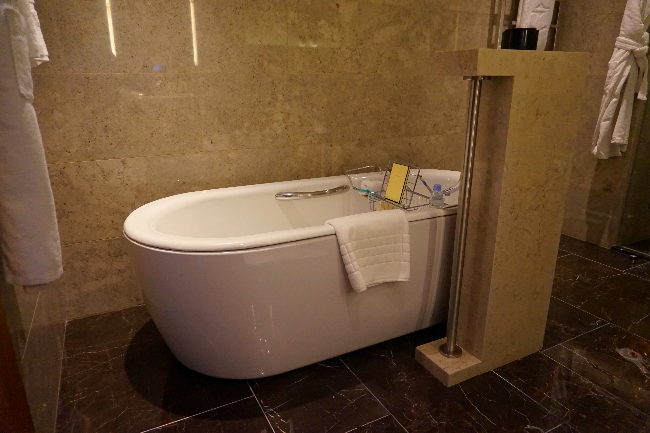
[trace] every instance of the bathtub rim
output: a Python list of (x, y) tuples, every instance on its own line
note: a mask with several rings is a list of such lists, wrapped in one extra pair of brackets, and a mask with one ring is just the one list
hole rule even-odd
[[(152, 222), (160, 215), (193, 203), (204, 197), (217, 195), (225, 198), (235, 195), (244, 189), (257, 190), (270, 189), (271, 185), (277, 190), (303, 182), (328, 182), (334, 184), (348, 183), (347, 176), (329, 176), (317, 178), (230, 187), (190, 192), (169, 196), (151, 202), (137, 208), (126, 218), (123, 228), (123, 234), (129, 240), (141, 246), (167, 251), (204, 253), (237, 251), (270, 246), (333, 235), (336, 234), (332, 226), (325, 224), (302, 228), (294, 228), (242, 236), (213, 238), (181, 236), (160, 232), (152, 228)], [(423, 208), (406, 212), (408, 222), (410, 222), (456, 214), (457, 206), (451, 206), (445, 209)], [(459, 171), (435, 170), (459, 178)]]

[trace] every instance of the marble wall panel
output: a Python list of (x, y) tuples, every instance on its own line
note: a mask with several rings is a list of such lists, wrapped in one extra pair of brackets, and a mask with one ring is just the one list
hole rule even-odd
[(177, 155), (143, 158), (131, 158), (124, 160), (126, 182), (135, 195), (136, 202), (140, 205), (156, 199), (185, 192), (268, 182), (291, 180), (316, 177), (320, 176), (320, 147), (308, 145), (280, 146), (273, 148), (230, 150), (189, 155)]
[(612, 54), (615, 40), (619, 33), (620, 25), (626, 2), (625, 0), (566, 0), (562, 2), (556, 41), (556, 48), (565, 51), (591, 52), (590, 75), (601, 75), (607, 73), (607, 64)]
[(650, 172), (650, 111), (646, 106), (640, 138), (636, 151), (635, 158), (625, 202), (621, 224), (619, 244), (627, 244), (636, 242), (650, 238), (650, 189), (648, 188)]
[(111, 159), (57, 164), (49, 165), (50, 174), (56, 205), (62, 243), (67, 244), (121, 236), (123, 221), (136, 206), (135, 194), (125, 183), (123, 160)]
[[(78, 317), (141, 303), (126, 260), (114, 243), (121, 235), (123, 220), (133, 209), (153, 199), (194, 190), (340, 174), (351, 162), (385, 164), (391, 159), (444, 168), (459, 167), (468, 86), (460, 80), (430, 76), (430, 52), (456, 48), (460, 21), (484, 36), (483, 20), (465, 15), (491, 13), (486, 1), (398, 0), (339, 1), (149, 0), (133, 3), (125, 0), (49, 1), (37, 6), (52, 61), (35, 69), (36, 107), (42, 130), (66, 256), (66, 276), (58, 286), (62, 292), (65, 318)], [(463, 40), (463, 46), (484, 46), (479, 37)], [(98, 263), (118, 257), (117, 264), (101, 267)], [(112, 45), (108, 4), (112, 23)]]
[(590, 74), (587, 81), (580, 126), (574, 150), (570, 187), (566, 199), (566, 208), (563, 232), (567, 235), (609, 248), (619, 242), (619, 230), (622, 220), (624, 202), (634, 159), (636, 143), (632, 142), (623, 157), (606, 160), (597, 160), (591, 155), (592, 141), (603, 91), (607, 64), (610, 58), (619, 29), (626, 2), (625, 0), (563, 0), (555, 49), (566, 51), (585, 51), (591, 53)]
[(34, 101), (44, 141), (48, 162), (53, 163), (177, 153), (198, 151), (200, 147), (198, 97), (190, 76), (161, 74), (90, 74), (86, 75), (68, 74), (40, 75), (35, 73), (35, 91), (38, 96)]
[(107, 311), (114, 311), (143, 303), (141, 289), (130, 263), (126, 248), (126, 240), (121, 237), (99, 241), (83, 242), (63, 246), (63, 259), (65, 271), (63, 277), (50, 285), (46, 290), (57, 291), (61, 293), (61, 314), (65, 320), (96, 314)]

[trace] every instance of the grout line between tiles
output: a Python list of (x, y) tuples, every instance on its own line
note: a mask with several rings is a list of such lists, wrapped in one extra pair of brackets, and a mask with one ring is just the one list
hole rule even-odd
[(76, 245), (95, 242), (113, 240), (120, 239), (124, 236), (117, 236), (113, 237), (103, 238), (97, 239), (66, 243), (62, 243), (61, 245), (62, 247)]
[(547, 348), (540, 351), (540, 353), (545, 353), (543, 352), (549, 351), (554, 348), (576, 339), (584, 336), (590, 333), (600, 329), (607, 326), (611, 324), (612, 323), (608, 322), (607, 323), (585, 332), (577, 336), (571, 338), (552, 346)]
[(204, 411), (199, 412), (195, 414), (181, 418), (177, 420), (167, 423), (145, 430), (144, 430), (139, 433), (144, 433), (154, 431), (168, 426), (173, 425), (191, 418), (213, 411), (215, 411), (221, 408), (243, 401), (251, 398), (254, 396), (250, 396), (243, 398), (226, 404), (209, 409)]
[(345, 433), (349, 433), (354, 431), (358, 429), (388, 417), (391, 417), (390, 411), (388, 414), (380, 417), (374, 420), (368, 422), (360, 426), (355, 427), (345, 432)]
[(375, 395), (358, 377), (344, 361), (340, 356), (338, 358), (357, 380), (368, 392), (386, 411), (405, 432), (409, 432), (386, 407)]
[[(493, 373), (503, 380), (524, 396), (535, 404), (543, 409), (546, 413), (551, 414), (551, 411), (545, 407), (540, 403), (534, 399), (530, 396), (497, 372), (496, 369), (490, 371)], [(559, 426), (555, 426), (554, 429), (558, 427)], [(564, 423), (564, 420), (561, 422)]]
[(609, 321), (585, 310), (562, 299), (552, 295), (551, 297), (558, 301), (563, 303), (576, 309), (582, 312), (600, 320), (604, 320), (604, 321), (609, 323)]
[(604, 388), (598, 385), (589, 379), (570, 368), (564, 365), (542, 352), (538, 352), (543, 356), (554, 363), (568, 370), (573, 374), (579, 377), (596, 388), (600, 391), (605, 395), (613, 399), (621, 404), (633, 412), (637, 412), (642, 414), (646, 414), (639, 409), (629, 404), (623, 399), (618, 397)]
[(645, 262), (647, 263), (644, 263), (631, 267), (626, 270), (627, 271), (641, 267), (646, 266), (650, 263), (649, 262)]
[(626, 271), (619, 268), (614, 267), (610, 265), (605, 264), (596, 260), (586, 257), (582, 256), (582, 255), (571, 252), (566, 256), (562, 257), (566, 257), (569, 255), (573, 255), (589, 261), (595, 263), (596, 263), (619, 272), (622, 273), (626, 273)]
[(633, 332), (628, 329), (622, 327), (613, 323), (610, 323), (613, 327), (618, 328), (618, 329), (633, 335), (637, 337), (641, 338), (647, 341), (650, 341), (650, 338), (637, 334)]
[(270, 421), (268, 417), (266, 412), (262, 406), (251, 385), (249, 380), (246, 380), (247, 384), (260, 408), (267, 422), (270, 427), (272, 432), (275, 433), (274, 427), (272, 423)]

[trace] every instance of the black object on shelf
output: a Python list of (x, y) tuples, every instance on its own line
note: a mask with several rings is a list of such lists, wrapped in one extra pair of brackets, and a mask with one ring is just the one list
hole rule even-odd
[(535, 28), (514, 28), (505, 30), (503, 33), (501, 48), (504, 49), (529, 50), (536, 50), (538, 41), (539, 31)]

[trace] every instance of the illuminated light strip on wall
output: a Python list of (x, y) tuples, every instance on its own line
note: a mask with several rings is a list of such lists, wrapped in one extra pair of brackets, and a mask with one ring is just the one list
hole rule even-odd
[(198, 66), (198, 49), (197, 45), (196, 26), (195, 17), (194, 0), (189, 0), (190, 5), (191, 23), (192, 36), (193, 50), (193, 57), (195, 66)]
[(106, 0), (106, 7), (108, 27), (111, 50), (114, 56), (116, 56), (116, 49), (114, 33), (112, 15), (111, 4), (110, 0)]

